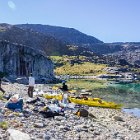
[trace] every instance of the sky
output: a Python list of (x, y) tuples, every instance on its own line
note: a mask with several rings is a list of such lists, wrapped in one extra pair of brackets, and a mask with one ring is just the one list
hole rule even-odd
[(0, 0), (0, 23), (19, 24), (26, 24), (24, 23), (35, 24), (54, 25), (58, 26), (74, 28), (82, 32), (93, 36), (106, 43), (117, 42), (140, 42), (140, 0)]

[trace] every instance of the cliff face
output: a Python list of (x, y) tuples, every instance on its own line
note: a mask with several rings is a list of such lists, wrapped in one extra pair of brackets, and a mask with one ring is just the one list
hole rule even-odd
[(33, 49), (23, 45), (14, 44), (4, 41), (0, 41), (0, 71), (2, 71), (8, 73), (9, 77), (11, 77), (15, 78), (21, 76), (28, 76), (32, 72), (36, 79), (41, 78), (46, 78), (46, 80), (51, 81), (52, 81), (54, 77), (53, 72), (53, 65), (52, 61), (42, 54)]

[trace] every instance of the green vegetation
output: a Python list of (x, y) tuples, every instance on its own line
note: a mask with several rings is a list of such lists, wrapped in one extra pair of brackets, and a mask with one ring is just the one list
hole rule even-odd
[(92, 62), (88, 62), (88, 58), (84, 56), (66, 56), (66, 55), (61, 57), (59, 56), (52, 56), (50, 57), (54, 63), (55, 65), (55, 74), (58, 75), (68, 75), (66, 74), (73, 75), (94, 75), (105, 74), (106, 72), (105, 73), (104, 68), (107, 66), (104, 64), (96, 64)]
[(3, 94), (4, 93), (0, 92), (0, 100), (3, 100)]
[(64, 65), (61, 67), (55, 69), (56, 76), (57, 75), (62, 75), (60, 74), (67, 75), (67, 74), (74, 75), (96, 75), (103, 74), (105, 73), (104, 69), (106, 66), (104, 65), (94, 64), (87, 62), (82, 63), (84, 64), (76, 64), (73, 66), (72, 66), (69, 64)]
[(4, 129), (5, 131), (8, 127), (8, 123), (4, 121), (2, 122), (0, 122), (0, 128)]

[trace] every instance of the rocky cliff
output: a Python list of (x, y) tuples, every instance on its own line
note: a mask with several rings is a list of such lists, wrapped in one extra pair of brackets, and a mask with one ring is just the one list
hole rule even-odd
[(36, 79), (44, 78), (48, 81), (52, 81), (54, 77), (53, 72), (53, 64), (51, 60), (46, 56), (40, 52), (26, 46), (22, 45), (20, 45), (8, 42), (9, 41), (0, 41), (0, 71), (2, 71), (8, 73), (9, 77), (15, 78), (21, 76), (26, 76), (30, 75), (28, 74), (32, 72)]

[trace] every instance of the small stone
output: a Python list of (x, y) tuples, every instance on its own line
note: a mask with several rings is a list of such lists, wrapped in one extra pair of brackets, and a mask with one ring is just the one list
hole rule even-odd
[(15, 117), (13, 113), (12, 113), (7, 116), (11, 118)]
[(55, 116), (54, 118), (56, 119), (54, 120), (61, 121), (65, 118), (61, 116)]
[(83, 128), (80, 130), (87, 132), (88, 132), (88, 129), (87, 128)]
[(35, 122), (34, 127), (39, 128), (43, 128), (45, 125), (42, 123), (36, 123)]
[(59, 128), (60, 130), (65, 128), (63, 127), (65, 126), (60, 125), (62, 126), (59, 126)]
[(90, 127), (89, 130), (90, 131), (94, 131), (94, 127)]
[(113, 115), (109, 115), (109, 118), (112, 118)]
[(23, 117), (24, 116), (23, 113), (19, 113), (19, 117)]
[(100, 132), (98, 131), (94, 131), (94, 135), (100, 135)]
[(43, 140), (50, 140), (51, 138), (49, 135), (45, 134), (44, 133)]
[(78, 126), (74, 126), (74, 130), (78, 131), (79, 132), (83, 131), (82, 130), (82, 129), (81, 125), (76, 125)]
[(69, 131), (70, 131), (70, 128), (66, 126), (65, 125), (64, 130)]
[(31, 136), (31, 140), (36, 140), (36, 138), (32, 137)]
[(124, 122), (124, 121), (121, 117), (117, 116), (114, 116), (114, 120), (116, 121), (120, 121)]
[(84, 125), (83, 124), (83, 128), (88, 128), (90, 126)]
[(60, 126), (61, 125), (60, 122), (56, 122), (55, 125)]
[(1, 134), (2, 139), (3, 138), (6, 138), (7, 137), (6, 134)]

